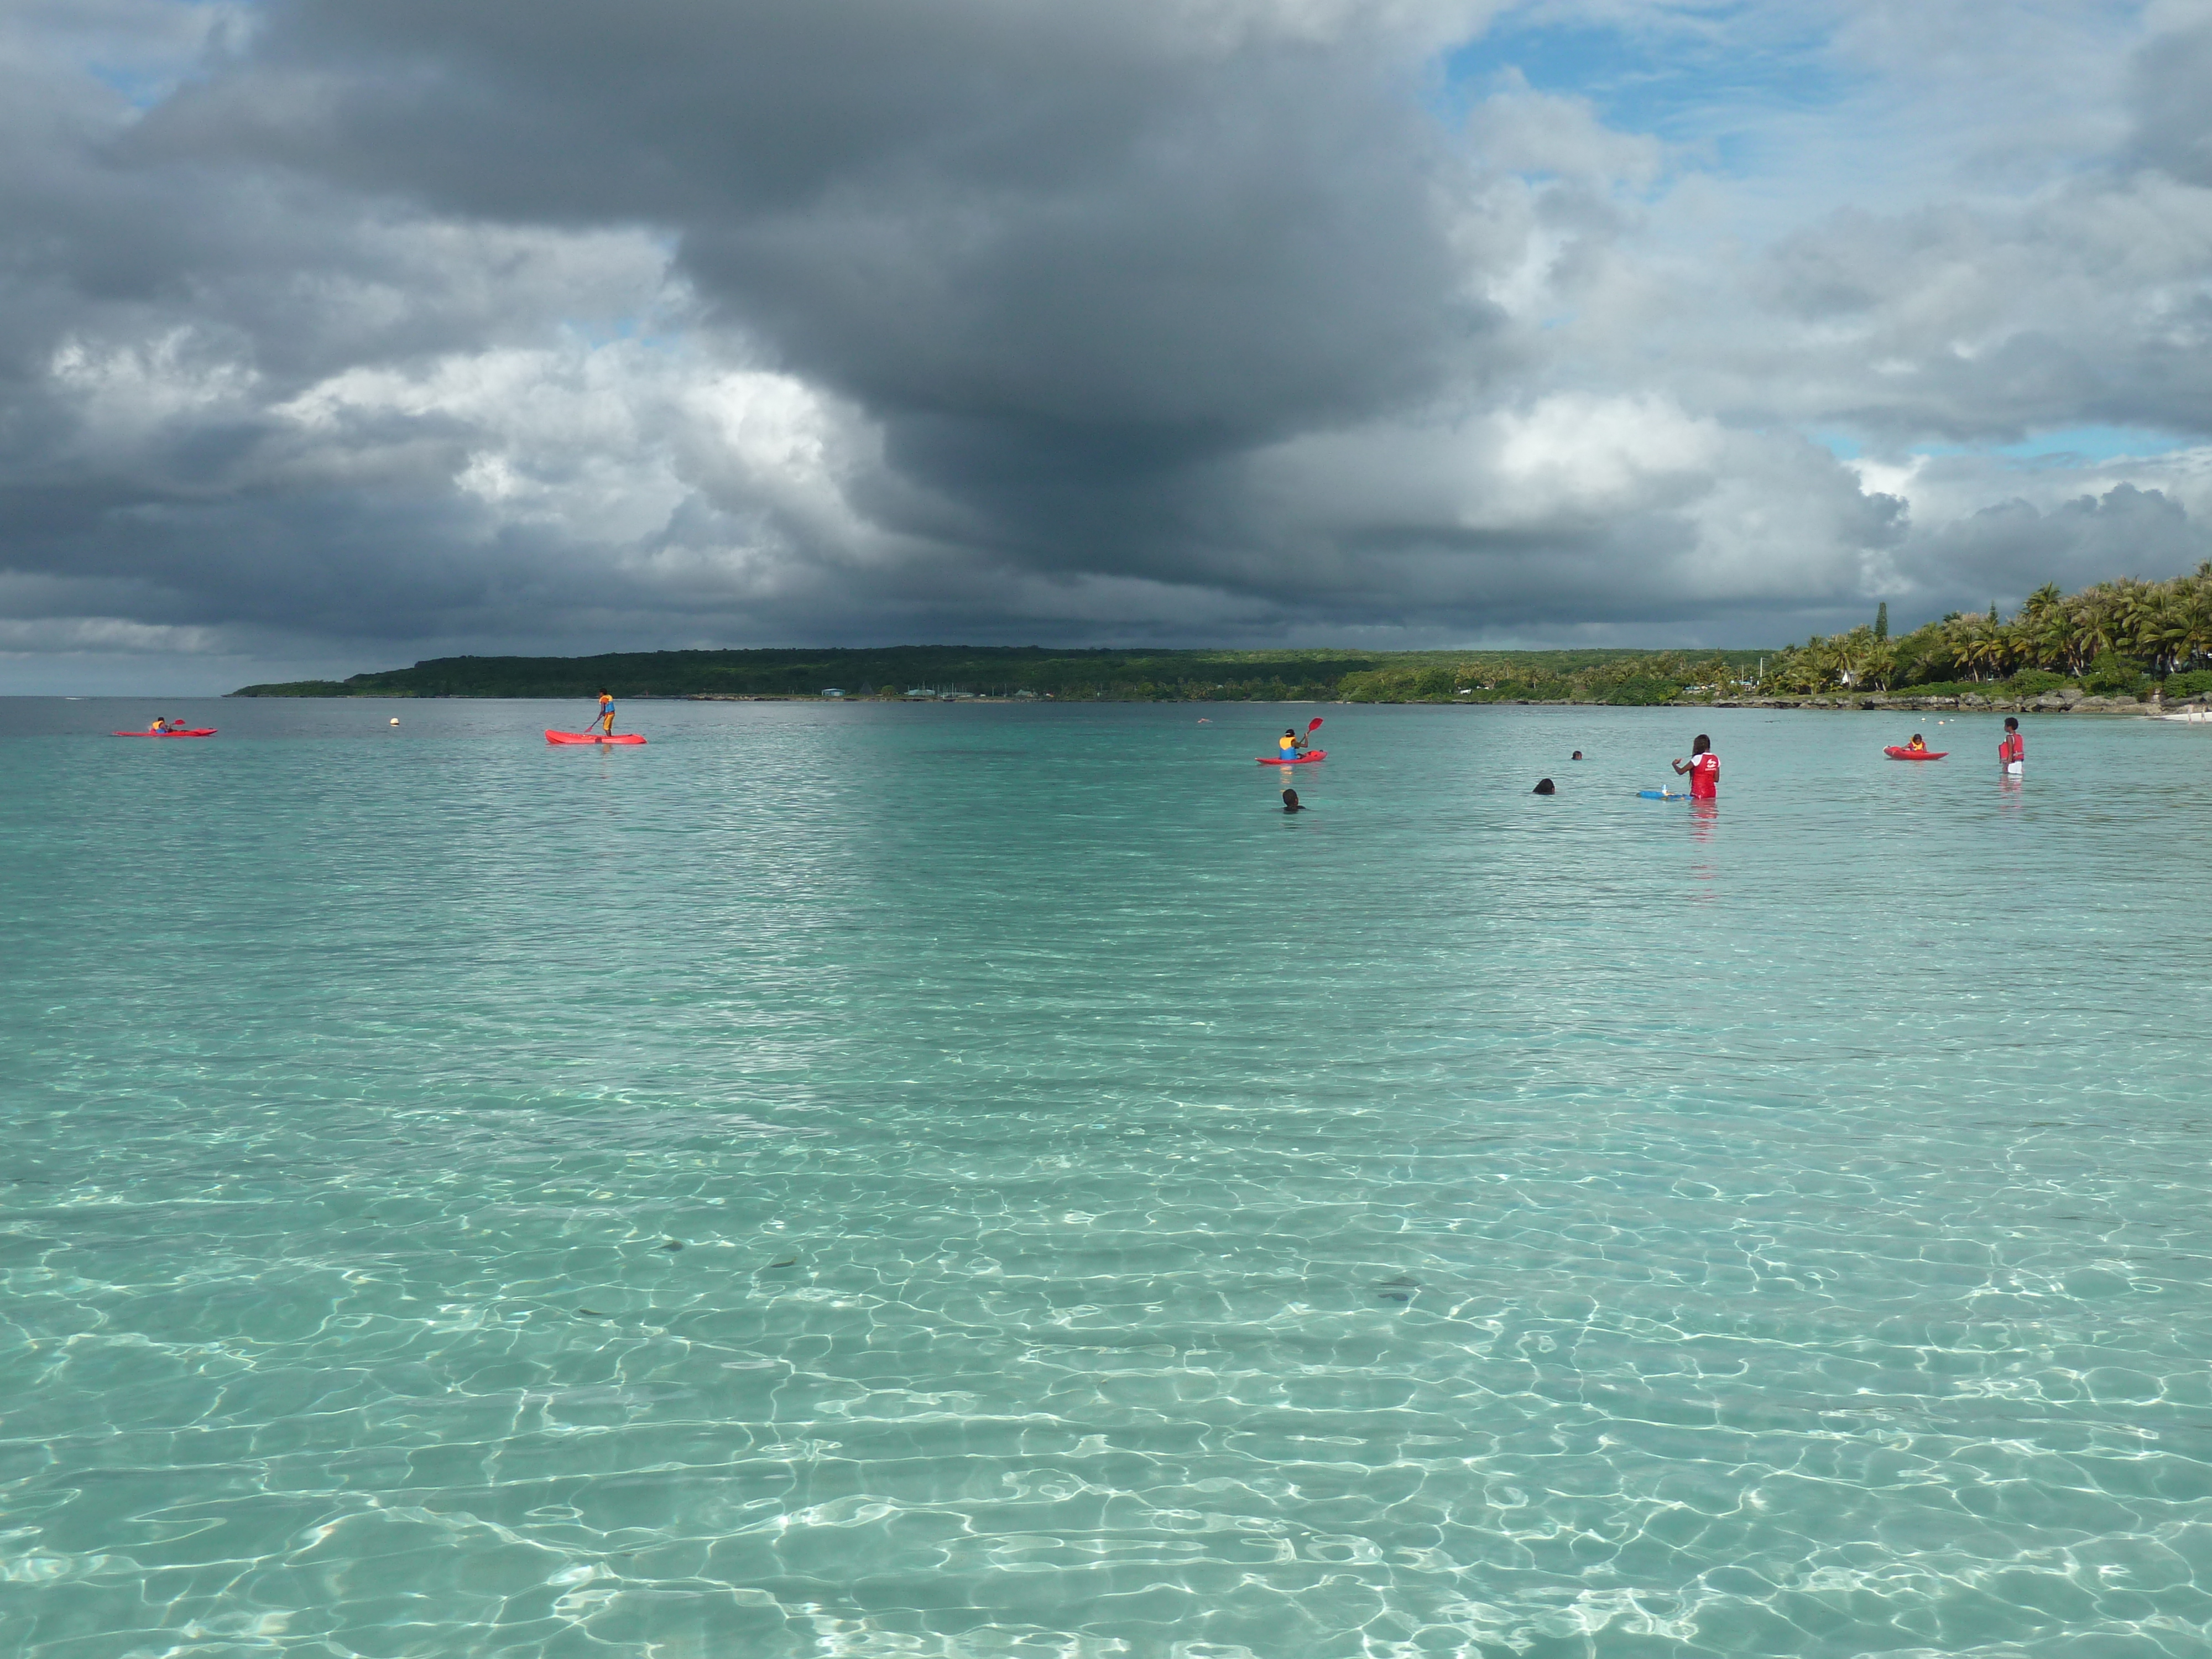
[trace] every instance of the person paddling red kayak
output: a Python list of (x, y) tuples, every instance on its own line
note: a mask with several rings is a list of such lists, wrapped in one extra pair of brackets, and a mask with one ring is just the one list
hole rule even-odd
[(598, 695), (598, 711), (591, 726), (584, 732), (568, 732), (548, 729), (544, 733), (547, 743), (554, 744), (599, 744), (641, 745), (647, 740), (640, 734), (614, 734), (615, 705), (611, 692), (603, 688)]
[(611, 691), (603, 688), (598, 695), (598, 711), (590, 726), (584, 732), (568, 732), (549, 729), (544, 732), (547, 742), (553, 744), (592, 744), (641, 745), (647, 741), (641, 734), (614, 734), (615, 705)]
[(1923, 734), (1914, 733), (1907, 745), (1890, 745), (1885, 747), (1885, 753), (1893, 759), (1917, 761), (1932, 761), (1945, 758), (1948, 751), (1933, 750), (1928, 745)]
[(1278, 752), (1275, 756), (1258, 757), (1261, 764), (1293, 765), (1316, 762), (1325, 758), (1326, 751), (1310, 749), (1311, 734), (1323, 723), (1323, 717), (1314, 717), (1303, 734), (1289, 727), (1278, 742)]

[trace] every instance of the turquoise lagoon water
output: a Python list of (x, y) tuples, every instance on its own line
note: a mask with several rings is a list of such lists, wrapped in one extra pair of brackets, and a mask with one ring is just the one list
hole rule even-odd
[[(159, 744), (100, 735), (181, 704), (4, 702), (8, 863), (0, 1351), (0, 1652), (35, 1656), (2184, 1656), (2212, 1651), (2212, 1098), (2205, 1068), (2212, 732), (2118, 720), (2030, 721), (2030, 776), (2001, 782), (1990, 719), (1927, 727), (1953, 761), (1888, 763), (1902, 718), (1752, 712), (629, 705), (647, 748), (556, 751), (538, 737), (580, 706), (454, 702), (195, 703), (221, 738)], [(1635, 799), (1703, 724), (1726, 769), (1717, 811)], [(1316, 712), (1332, 758), (1297, 777), (1315, 810), (1285, 820), (1255, 754)]]

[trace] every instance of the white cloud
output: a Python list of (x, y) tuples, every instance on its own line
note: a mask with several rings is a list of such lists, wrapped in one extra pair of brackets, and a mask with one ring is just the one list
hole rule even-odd
[[(871, 32), (646, 0), (621, 19), (626, 74), (608, 75), (605, 18), (498, 3), (445, 15), (293, 0), (244, 11), (106, 0), (15, 8), (0, 22), (0, 487), (13, 510), (0, 619), (63, 653), (112, 623), (118, 650), (406, 655), (410, 649), (946, 636), (1264, 638), (1586, 637), (1592, 628), (1760, 642), (1901, 599), (1936, 610), (2205, 551), (2212, 476), (2212, 191), (2193, 168), (2204, 125), (2187, 90), (2209, 13), (2039, 3), (1994, 30), (1978, 16), (1910, 7), (1545, 4), (1506, 15), (1476, 82), (1440, 87), (1449, 54), (1494, 24), (1486, 4), (1271, 0), (877, 8)], [(2157, 453), (2023, 461), (2021, 440), (2087, 426), (2169, 434)], [(1613, 33), (1577, 81), (1573, 52), (1591, 30)]]

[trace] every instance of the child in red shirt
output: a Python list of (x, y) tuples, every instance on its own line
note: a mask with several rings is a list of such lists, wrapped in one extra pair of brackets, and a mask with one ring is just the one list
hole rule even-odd
[(1700, 733), (1693, 741), (1692, 757), (1687, 761), (1678, 758), (1672, 764), (1676, 775), (1688, 775), (1691, 780), (1690, 794), (1693, 799), (1716, 799), (1720, 766), (1717, 757), (1711, 752), (1710, 737)]
[(1999, 757), (2002, 771), (2010, 775), (2024, 775), (2025, 744), (2016, 717), (2007, 717), (2004, 722), (2005, 735), (2000, 744)]

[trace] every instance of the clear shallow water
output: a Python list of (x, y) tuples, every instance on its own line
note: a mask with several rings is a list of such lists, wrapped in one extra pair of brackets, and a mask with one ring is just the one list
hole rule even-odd
[[(550, 750), (537, 734), (578, 707), (507, 703), (0, 702), (9, 980), (0, 1060), (0, 1650), (53, 1659), (150, 1655), (1155, 1656), (2200, 1655), (2212, 1650), (2212, 1101), (2203, 1060), (2212, 733), (2127, 721), (2033, 720), (2024, 787), (1996, 778), (1994, 719), (1923, 726), (1954, 761), (1886, 763), (1896, 718), (1735, 712), (629, 705), (644, 750)], [(1702, 725), (1724, 758), (1717, 811), (1634, 799)], [(1255, 754), (1316, 712), (1333, 759), (1295, 780), (1316, 811), (1286, 821)], [(223, 727), (209, 743), (120, 743), (95, 733), (180, 710)]]

